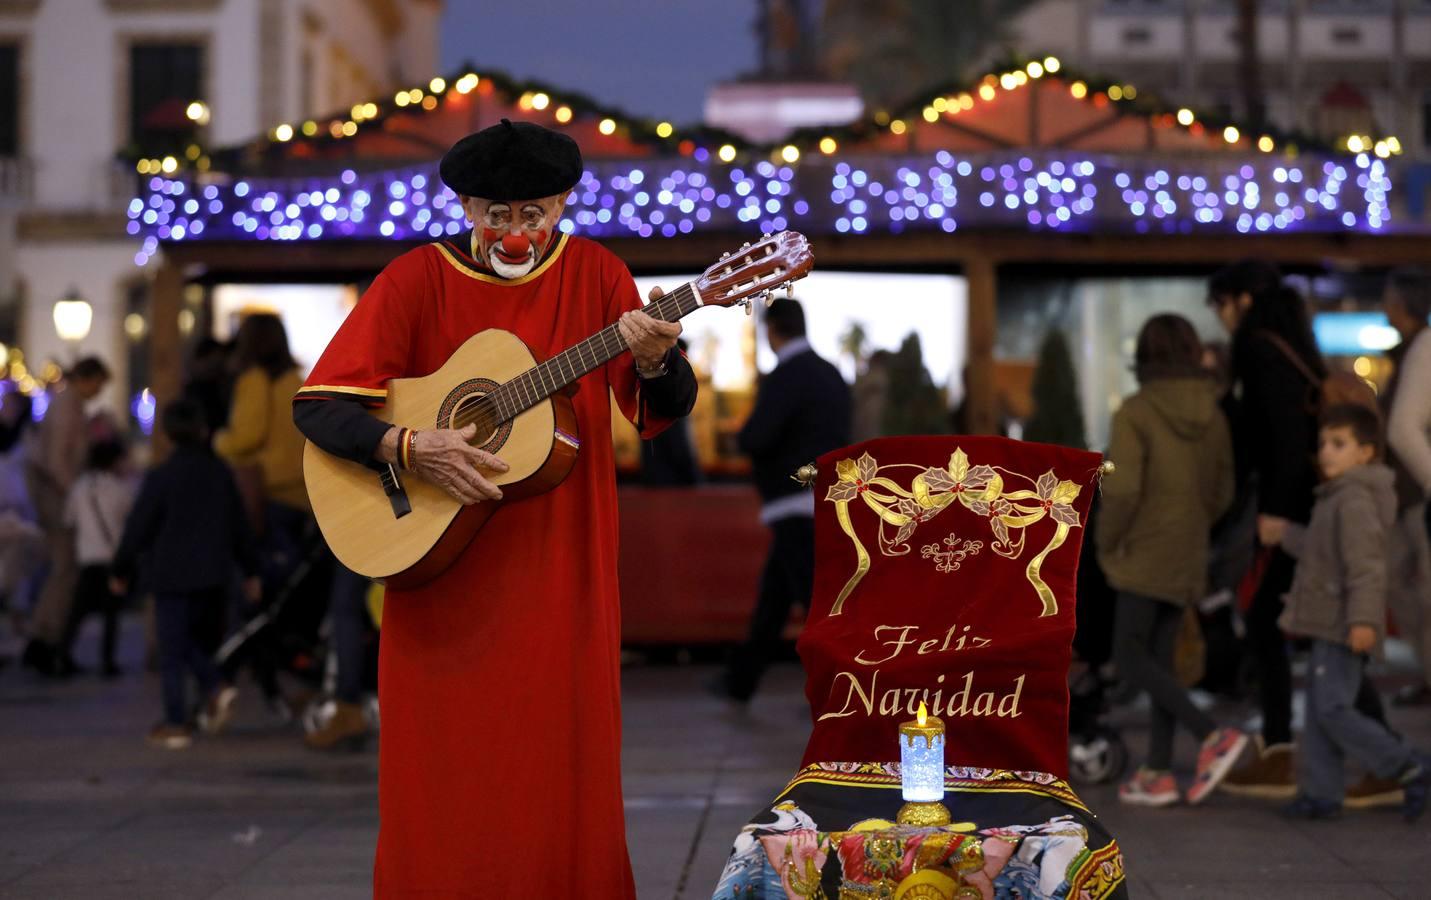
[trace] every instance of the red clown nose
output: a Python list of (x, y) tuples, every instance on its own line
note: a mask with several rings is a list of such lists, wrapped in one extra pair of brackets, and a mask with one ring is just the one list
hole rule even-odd
[(502, 238), (501, 245), (503, 254), (510, 258), (522, 258), (529, 255), (531, 246), (530, 239), (524, 235), (509, 233)]

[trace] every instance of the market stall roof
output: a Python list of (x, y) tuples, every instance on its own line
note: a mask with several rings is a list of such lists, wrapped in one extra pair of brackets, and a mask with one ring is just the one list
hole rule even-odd
[(429, 160), (466, 134), (506, 118), (531, 120), (567, 132), (581, 144), (588, 159), (638, 159), (664, 155), (733, 161), (752, 156), (773, 156), (784, 161), (806, 155), (903, 154), (937, 150), (962, 151), (1053, 148), (1094, 152), (1224, 153), (1325, 151), (1329, 149), (1306, 137), (1275, 132), (1255, 132), (1228, 121), (1169, 104), (1126, 83), (1069, 72), (1054, 56), (1037, 60), (1015, 60), (975, 80), (938, 85), (889, 110), (878, 110), (843, 126), (802, 128), (779, 143), (753, 143), (729, 132), (703, 125), (684, 126), (635, 116), (583, 94), (535, 81), (519, 81), (499, 72), (481, 73), (474, 67), (316, 119), (277, 125), (252, 142), (214, 152), (209, 159), (215, 169), (253, 174), (306, 172)]
[(142, 265), (164, 243), (207, 241), (427, 240), (460, 233), (464, 218), (455, 197), (436, 177), (437, 158), (456, 138), (505, 118), (532, 120), (568, 132), (583, 146), (586, 168), (571, 196), (563, 229), (602, 239), (724, 235), (795, 228), (813, 235), (984, 232), (1105, 234), (1382, 233), (1391, 230), (1424, 233), (1429, 225), (1393, 210), (1390, 163), (1371, 154), (1338, 154), (1291, 135), (1258, 133), (1160, 102), (1132, 85), (1069, 73), (1052, 57), (1009, 65), (969, 83), (947, 85), (839, 128), (801, 130), (778, 145), (751, 144), (720, 130), (639, 119), (575, 93), (491, 73), (465, 72), (353, 107), (342, 116), (280, 125), (263, 139), (200, 157), (191, 170), (170, 161), (140, 160), (144, 192), (130, 204), (128, 230), (144, 241), (135, 259)]

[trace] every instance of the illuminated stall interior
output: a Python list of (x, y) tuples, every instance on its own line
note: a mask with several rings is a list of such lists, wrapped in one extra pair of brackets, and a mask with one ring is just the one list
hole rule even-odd
[[(755, 145), (714, 129), (635, 119), (584, 96), (475, 69), (346, 109), (327, 119), (278, 124), (259, 140), (185, 160), (137, 160), (143, 189), (129, 209), (139, 264), (152, 271), (150, 387), (161, 399), (178, 388), (186, 342), (203, 333), (225, 338), (246, 309), (276, 309), (289, 323), (299, 361), (310, 364), (366, 280), (399, 252), (462, 229), (460, 208), (436, 177), (435, 159), (455, 139), (507, 116), (568, 131), (583, 147), (587, 170), (570, 198), (564, 230), (601, 240), (626, 260), (642, 285), (675, 286), (754, 234), (790, 228), (811, 236), (817, 274), (799, 286), (815, 347), (853, 379), (871, 352), (897, 349), (911, 333), (918, 336), (926, 370), (970, 432), (1014, 427), (1028, 413), (1032, 357), (1048, 329), (1070, 337), (1090, 443), (1099, 445), (1111, 409), (1131, 385), (1126, 371), (1130, 336), (1152, 311), (1182, 310), (1213, 339), (1216, 326), (1202, 305), (1202, 280), (1210, 270), (1256, 248), (1295, 270), (1322, 271), (1330, 260), (1375, 268), (1427, 258), (1427, 225), (1393, 192), (1399, 161), (1391, 151), (1347, 155), (1293, 135), (1251, 132), (1141, 94), (1133, 85), (1071, 73), (1049, 58), (1021, 61), (968, 84), (948, 85), (840, 128), (801, 130), (777, 145)], [(757, 373), (772, 364), (754, 319), (733, 311), (701, 311), (686, 323), (691, 356), (707, 388), (691, 427), (702, 465), (711, 474), (741, 469), (732, 438), (751, 402)], [(627, 444), (621, 460), (634, 464), (635, 444)]]

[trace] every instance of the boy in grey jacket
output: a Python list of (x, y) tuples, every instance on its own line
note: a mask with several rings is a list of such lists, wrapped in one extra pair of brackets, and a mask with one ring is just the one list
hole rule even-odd
[(1311, 521), (1305, 528), (1281, 519), (1264, 517), (1258, 526), (1265, 540), (1278, 542), (1299, 563), (1280, 623), (1286, 632), (1311, 638), (1306, 722), (1298, 768), (1299, 795), (1283, 812), (1294, 818), (1326, 818), (1339, 814), (1344, 796), (1343, 767), (1347, 755), (1380, 778), (1395, 779), (1403, 786), (1403, 817), (1412, 822), (1424, 812), (1431, 783), (1431, 762), (1378, 722), (1358, 711), (1355, 705), (1369, 654), (1380, 655), (1386, 612), (1387, 580), (1386, 547), (1396, 508), (1393, 472), (1378, 460), (1382, 428), (1376, 412), (1364, 406), (1343, 405), (1327, 409), (1321, 420), (1318, 460), (1325, 481), (1317, 489)]

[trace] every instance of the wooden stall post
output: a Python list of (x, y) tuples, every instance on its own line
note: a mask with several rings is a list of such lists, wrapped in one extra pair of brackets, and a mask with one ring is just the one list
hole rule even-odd
[(182, 387), (183, 365), (179, 321), (184, 283), (183, 272), (178, 264), (165, 258), (156, 274), (152, 288), (150, 315), (150, 389), (156, 401), (156, 424), (153, 437), (153, 453), (156, 460), (161, 459), (168, 453), (169, 446), (159, 425), (159, 416), (166, 405), (179, 397)]
[(966, 398), (966, 427), (972, 434), (996, 434), (998, 423), (996, 388), (994, 376), (994, 352), (996, 327), (997, 268), (993, 260), (982, 254), (965, 259), (962, 266), (968, 289), (968, 308)]

